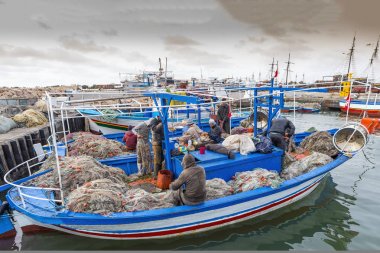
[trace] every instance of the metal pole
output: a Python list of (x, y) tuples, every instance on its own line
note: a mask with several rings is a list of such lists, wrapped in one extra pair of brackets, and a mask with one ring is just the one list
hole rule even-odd
[[(59, 186), (62, 204), (63, 205), (65, 205), (63, 194), (62, 184), (62, 180), (61, 175), (59, 158), (58, 153), (56, 137), (56, 132), (54, 126), (51, 130), (52, 132), (52, 136), (54, 149), (55, 153), (56, 163), (58, 175), (59, 182)], [(52, 124), (55, 125), (54, 123), (53, 106), (52, 108), (51, 98), (52, 97), (48, 96), (48, 100), (50, 111), (51, 116), (50, 116), (52, 120)]]
[(254, 102), (253, 106), (254, 110), (254, 135), (256, 138), (257, 134), (257, 111), (258, 99), (257, 97), (258, 93), (257, 89), (254, 89), (254, 96), (253, 100)]
[[(350, 84), (349, 100), (348, 102), (349, 102), (347, 106), (346, 119), (346, 125), (348, 122), (348, 118), (350, 106), (352, 97), (351, 98), (352, 86), (352, 79), (350, 74), (348, 74), (348, 76)], [(347, 101), (346, 102), (347, 104)]]

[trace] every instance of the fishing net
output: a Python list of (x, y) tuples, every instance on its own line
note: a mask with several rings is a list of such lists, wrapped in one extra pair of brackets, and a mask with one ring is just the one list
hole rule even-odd
[(125, 198), (126, 203), (124, 207), (125, 211), (132, 212), (134, 211), (149, 210), (161, 208), (166, 208), (174, 206), (172, 197), (172, 193), (160, 194), (152, 194), (142, 189), (136, 188), (138, 189), (131, 189), (127, 191)]
[(11, 119), (0, 115), (0, 134), (2, 134), (6, 133), (12, 129), (13, 128), (17, 127), (17, 124)]
[(207, 180), (206, 181), (206, 200), (216, 199), (219, 198), (230, 195), (233, 193), (233, 190), (231, 186), (226, 183), (223, 179), (217, 178), (213, 178), (215, 179)]
[(124, 195), (128, 188), (123, 184), (116, 183), (109, 179), (100, 179), (85, 183), (84, 185), (74, 190), (68, 195), (67, 200), (67, 208), (73, 212), (90, 213), (97, 213), (105, 215), (109, 213), (116, 212), (120, 212), (124, 211), (125, 200), (124, 199)]
[(234, 193), (244, 192), (266, 186), (269, 186), (273, 188), (278, 188), (283, 181), (280, 177), (276, 171), (271, 171), (261, 168), (257, 168), (252, 171), (238, 172), (233, 177), (228, 183), (232, 188)]
[(307, 137), (301, 142), (300, 147), (306, 150), (313, 151), (328, 155), (328, 156), (332, 157), (336, 156), (339, 152), (335, 147), (333, 143), (333, 139), (331, 135), (328, 132), (324, 131), (318, 131), (314, 133), (313, 133)]
[(37, 173), (50, 169), (56, 168), (56, 164), (55, 153), (51, 153), (48, 157), (43, 163), (40, 168), (39, 171), (35, 172)]
[(245, 155), (246, 155), (251, 152), (255, 152), (256, 150), (255, 146), (252, 140), (249, 136), (245, 135), (230, 135), (223, 141), (222, 145), (226, 147), (227, 149), (235, 151), (240, 151), (240, 154)]
[(13, 119), (16, 123), (25, 124), (27, 128), (28, 127), (34, 127), (40, 125), (42, 125), (48, 122), (47, 118), (45, 117), (43, 113), (40, 112), (33, 109), (29, 109), (19, 114), (16, 114), (13, 118)]
[[(102, 164), (95, 159), (91, 157), (87, 156), (79, 156), (77, 157), (66, 157), (60, 161), (60, 169), (62, 181), (62, 188), (65, 194), (67, 194), (77, 188), (83, 185), (88, 182), (99, 179), (109, 179), (115, 183), (122, 184), (126, 181), (127, 177), (122, 169), (110, 167)], [(30, 182), (39, 187), (59, 187), (59, 182), (58, 171), (54, 162), (55, 158), (50, 158), (53, 159), (48, 161), (52, 163), (49, 166), (54, 169), (53, 171), (35, 179)]]
[(38, 100), (34, 105), (35, 109), (42, 112), (48, 112), (47, 105), (46, 101), (42, 100)]
[(84, 132), (80, 132), (76, 133), (69, 137), (76, 141), (68, 144), (69, 155), (72, 156), (87, 155), (93, 157), (97, 159), (103, 159), (120, 155), (130, 153), (127, 149), (125, 145), (119, 142), (114, 140), (110, 140), (102, 136)]
[(241, 126), (240, 126), (233, 128), (231, 131), (231, 135), (234, 135), (246, 133), (249, 131), (247, 129)]
[(334, 160), (329, 156), (325, 154), (316, 152), (313, 152), (312, 154), (303, 158), (302, 159), (293, 161), (290, 165), (282, 170), (281, 177), (285, 178), (287, 180), (298, 176), (308, 172), (316, 168), (324, 165)]

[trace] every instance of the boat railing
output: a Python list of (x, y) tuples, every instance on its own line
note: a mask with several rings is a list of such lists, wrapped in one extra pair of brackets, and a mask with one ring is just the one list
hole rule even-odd
[[(63, 196), (60, 188), (47, 187), (27, 186), (22, 184), (28, 178), (38, 174), (32, 174), (32, 168), (39, 166), (44, 163), (44, 160), (36, 163), (31, 164), (36, 159), (40, 160), (40, 158), (44, 158), (52, 152), (49, 152), (45, 154), (38, 155), (16, 166), (7, 172), (4, 176), (4, 182), (16, 188), (22, 203), (23, 207), (26, 208), (26, 198), (47, 201), (52, 201), (52, 198), (44, 198), (33, 196), (22, 191), (28, 189), (36, 190), (53, 191), (57, 191), (61, 193), (60, 196)], [(11, 179), (13, 173), (20, 169), (24, 169), (26, 167), (28, 172), (28, 176), (15, 181)], [(54, 201), (63, 204), (63, 199), (54, 199)]]

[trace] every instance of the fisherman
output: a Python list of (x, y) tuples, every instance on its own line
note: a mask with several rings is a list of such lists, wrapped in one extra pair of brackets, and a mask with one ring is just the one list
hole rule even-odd
[(135, 127), (134, 127), (132, 131), (137, 135), (137, 143), (136, 147), (137, 159), (138, 174), (141, 176), (149, 174), (152, 172), (152, 160), (150, 148), (149, 143), (149, 131), (148, 124), (151, 122), (147, 121), (146, 122), (142, 122)]
[(204, 132), (193, 122), (188, 122), (187, 124), (188, 128), (186, 132), (185, 133), (190, 136), (191, 139), (199, 140), (201, 135)]
[(154, 172), (153, 177), (154, 175), (154, 179), (157, 179), (158, 171), (161, 170), (162, 166), (163, 157), (162, 142), (164, 138), (164, 131), (162, 123), (160, 116), (156, 116), (158, 117), (151, 118), (149, 121), (149, 125), (147, 126), (151, 129), (152, 137), (152, 144), (154, 159), (153, 157)]
[(290, 138), (294, 135), (295, 131), (295, 127), (293, 123), (289, 120), (282, 116), (278, 117), (280, 118), (274, 119), (272, 120), (272, 124), (269, 132), (269, 136), (274, 146), (278, 147), (285, 151), (287, 151), (288, 142)]
[(230, 110), (229, 106), (226, 102), (226, 98), (224, 98), (223, 97), (222, 102), (219, 106), (217, 113), (217, 118), (221, 128), (223, 131), (224, 132), (229, 134), (230, 132)]
[[(177, 179), (169, 185), (169, 189), (173, 190), (173, 195), (176, 205), (196, 205), (201, 203), (205, 201), (206, 197), (206, 180), (205, 171), (203, 167), (196, 165), (195, 158), (190, 154), (186, 154), (183, 159), (181, 163), (183, 170)], [(186, 187), (184, 190), (182, 187), (184, 184)]]
[(214, 141), (215, 143), (219, 143), (223, 141), (223, 139), (221, 137), (222, 132), (221, 128), (217, 125), (214, 119), (210, 119), (209, 122), (210, 127), (210, 131), (208, 132), (210, 139)]
[[(130, 130), (126, 132), (122, 140), (124, 142), (125, 142), (127, 150), (131, 151), (135, 151), (137, 143), (137, 135), (134, 134), (133, 131)], [(127, 128), (129, 129), (133, 128), (131, 127)]]

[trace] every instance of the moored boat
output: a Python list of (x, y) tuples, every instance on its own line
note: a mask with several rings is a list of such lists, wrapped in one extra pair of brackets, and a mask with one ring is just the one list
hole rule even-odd
[(347, 109), (349, 114), (354, 115), (362, 115), (366, 112), (368, 116), (373, 117), (380, 117), (380, 101), (374, 100), (370, 100), (369, 99), (368, 104), (366, 100), (351, 100), (349, 104), (349, 106), (347, 106), (347, 101), (345, 100), (340, 100), (339, 103), (340, 110), (345, 113), (347, 113)]
[[(260, 216), (267, 213), (291, 204), (309, 195), (330, 171), (350, 159), (354, 155), (341, 152), (329, 163), (304, 174), (282, 182), (278, 188), (263, 187), (207, 201), (195, 206), (178, 206), (153, 210), (111, 213), (106, 215), (72, 212), (65, 206), (64, 199), (56, 197), (52, 192), (57, 191), (63, 196), (61, 188), (56, 189), (28, 186), (21, 184), (50, 172), (49, 170), (33, 176), (29, 171), (30, 176), (14, 183), (10, 177), (13, 170), (32, 167), (29, 163), (20, 164), (5, 175), (5, 179), (11, 187), (6, 196), (11, 207), (20, 215), (21, 223), (25, 226), (38, 226), (82, 236), (109, 239), (143, 239), (172, 237), (214, 229)], [(283, 150), (274, 147), (273, 152), (267, 154), (253, 153), (246, 155), (236, 154), (236, 159), (230, 160), (224, 155), (209, 151), (202, 155), (198, 150), (190, 152), (196, 159), (197, 163), (205, 169), (207, 179), (220, 178), (228, 182), (235, 173), (260, 168), (281, 172)], [(172, 156), (171, 151), (175, 146), (176, 140), (169, 137), (168, 128), (167, 107), (163, 107), (159, 112), (163, 120), (165, 135), (165, 140), (163, 146), (165, 150), (165, 162), (176, 178), (183, 168), (180, 163), (182, 156)], [(268, 119), (268, 128), (283, 103), (269, 104)], [(198, 98), (186, 96), (176, 96), (175, 99), (195, 104), (199, 102)], [(170, 104), (171, 94), (152, 94), (152, 96), (159, 97)], [(257, 134), (257, 114), (254, 114), (254, 134)], [(307, 132), (297, 136), (297, 143), (308, 135)], [(256, 112), (260, 103), (256, 101), (254, 111)], [(136, 168), (130, 168), (130, 173), (137, 172)], [(262, 88), (271, 91), (279, 88)], [(336, 130), (332, 130), (329, 134), (333, 134)], [(55, 135), (53, 127), (53, 140)], [(284, 99), (280, 95), (279, 99)]]

